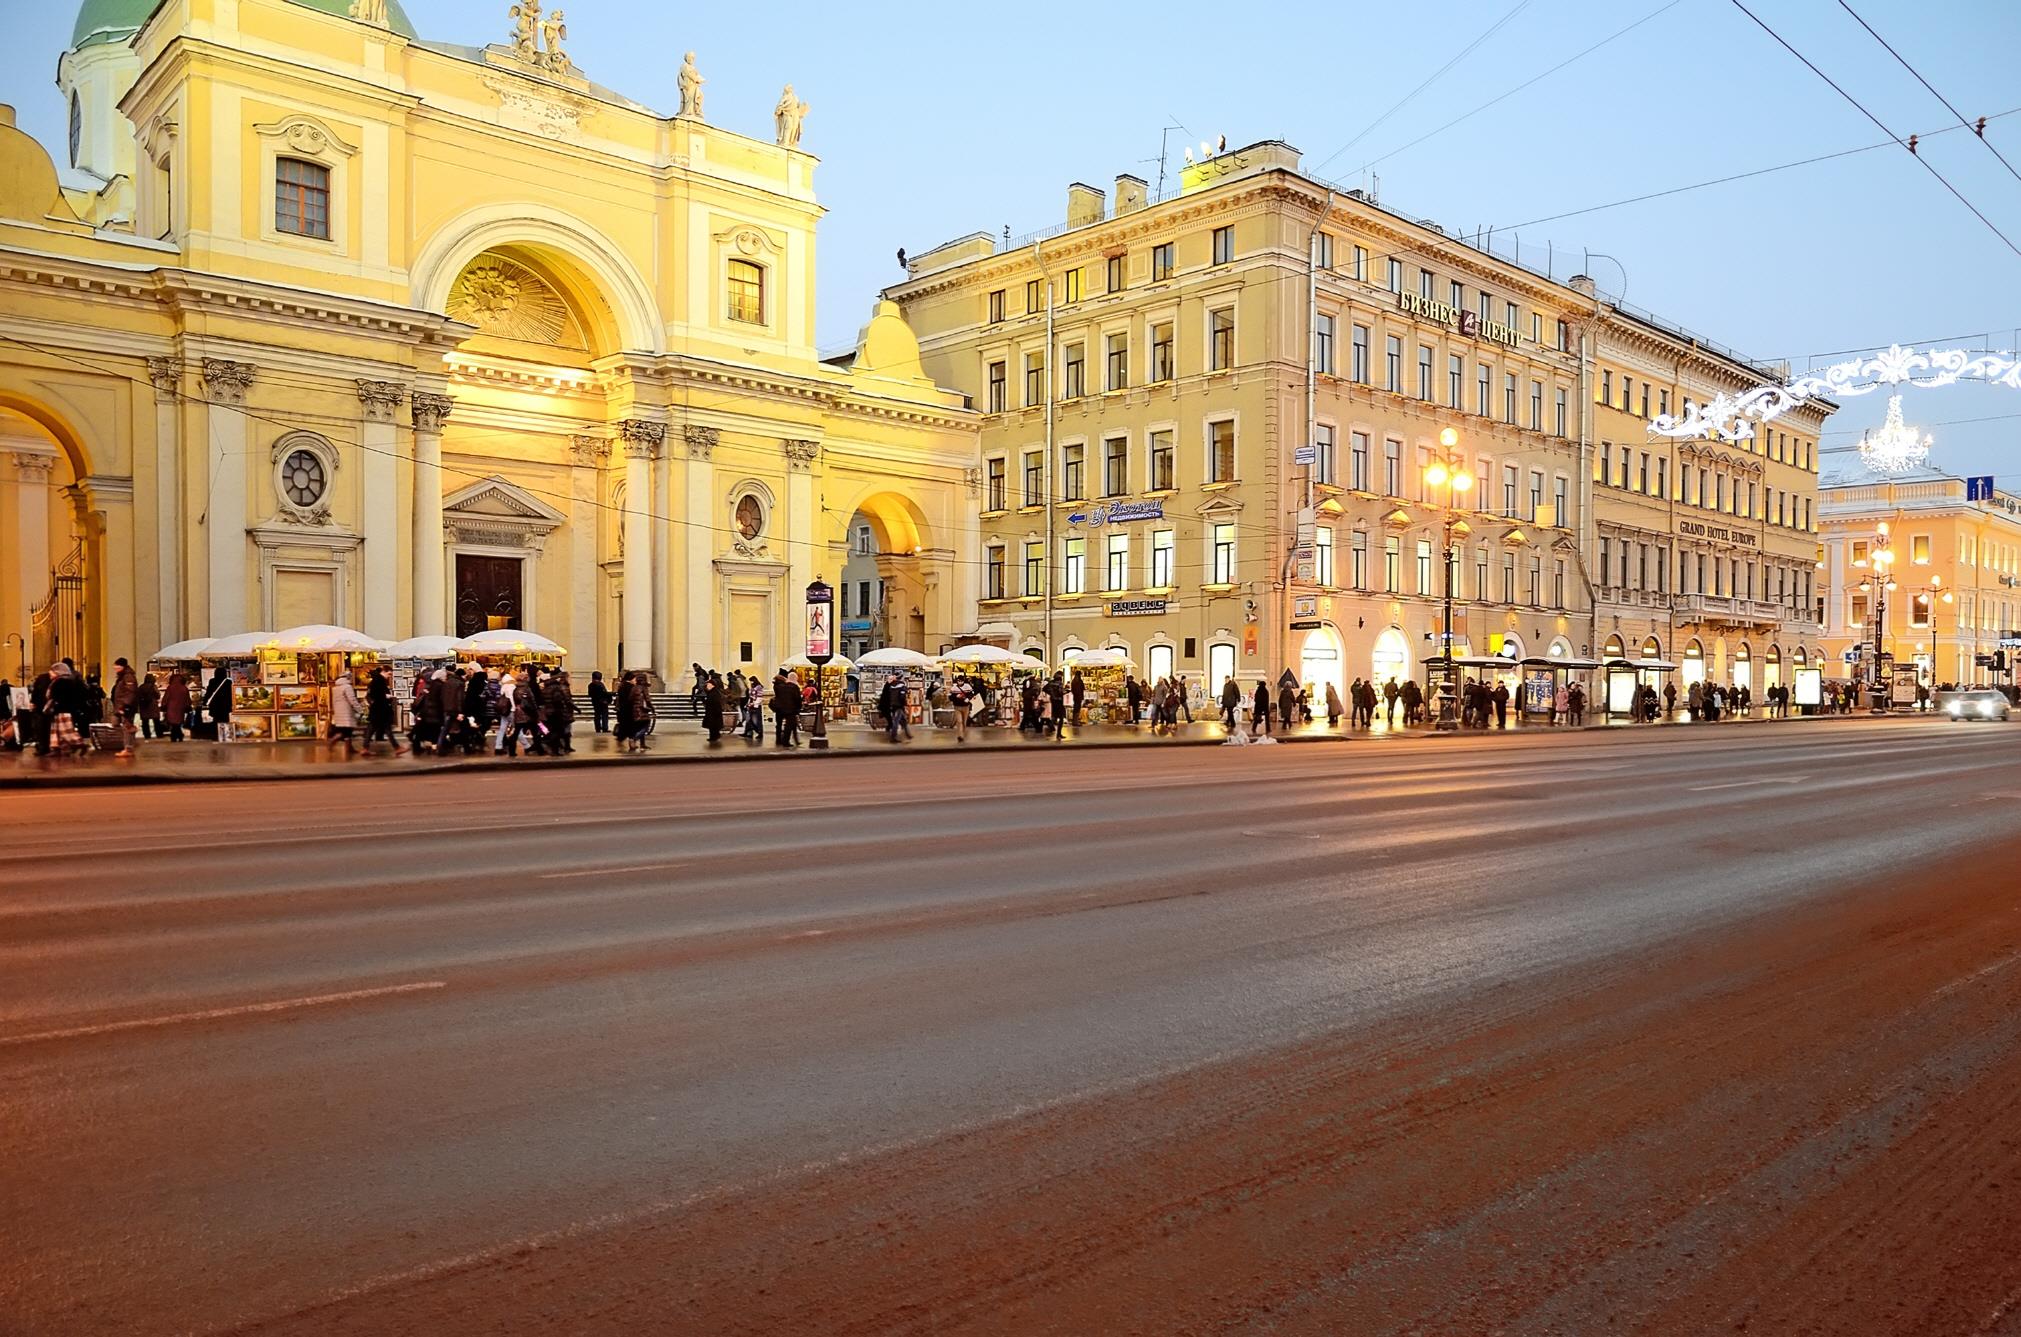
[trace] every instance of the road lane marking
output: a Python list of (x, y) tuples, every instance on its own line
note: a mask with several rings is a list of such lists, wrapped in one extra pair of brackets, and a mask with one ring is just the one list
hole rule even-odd
[(2021, 952), (2015, 952), (1966, 976), (1940, 987), (1932, 993), (1931, 1000), (1941, 998), (1966, 987), (1986, 977), (2006, 969), (2021, 960)]
[(691, 860), (676, 861), (610, 868), (605, 867), (561, 871), (541, 874), (542, 880), (547, 880), (665, 870), (686, 866)]
[(447, 982), (438, 980), (402, 984), (175, 1014), (159, 1017), (131, 1019), (13, 1036), (0, 1037), (0, 1047), (90, 1036), (247, 1015), (257, 1015), (444, 988)]
[(1716, 784), (1689, 787), (1689, 792), (1703, 792), (1764, 785), (1790, 785), (1802, 783), (1808, 776), (1796, 776), (1794, 777), (1776, 777), (1728, 782)]

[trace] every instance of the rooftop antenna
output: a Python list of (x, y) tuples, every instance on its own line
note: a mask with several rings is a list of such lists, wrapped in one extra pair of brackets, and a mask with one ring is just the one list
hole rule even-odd
[[(1166, 183), (1169, 148), (1169, 135), (1174, 130), (1186, 131), (1186, 127), (1179, 123), (1173, 118), (1168, 118), (1168, 122), (1161, 129), (1160, 151), (1156, 159), (1158, 170), (1156, 198), (1163, 198)], [(1152, 161), (1147, 159), (1139, 162), (1147, 162)]]

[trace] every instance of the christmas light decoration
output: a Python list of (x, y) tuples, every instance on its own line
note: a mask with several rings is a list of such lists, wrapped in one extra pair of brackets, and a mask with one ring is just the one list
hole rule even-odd
[(1937, 388), (1970, 378), (2021, 390), (2021, 358), (2012, 353), (1959, 349), (1912, 350), (1896, 345), (1875, 356), (1850, 359), (1782, 385), (1764, 385), (1737, 395), (1718, 394), (1705, 404), (1687, 404), (1683, 413), (1659, 415), (1650, 424), (1651, 435), (1678, 438), (1702, 437), (1738, 443), (1754, 438), (1756, 422), (1768, 422), (1811, 398), (1843, 399), (1894, 386)]
[(1932, 442), (1931, 437), (1905, 425), (1901, 408), (1902, 395), (1897, 394), (1890, 397), (1884, 425), (1876, 432), (1862, 434), (1858, 449), (1865, 464), (1876, 473), (1892, 475), (1906, 473), (1921, 465), (1928, 455)]

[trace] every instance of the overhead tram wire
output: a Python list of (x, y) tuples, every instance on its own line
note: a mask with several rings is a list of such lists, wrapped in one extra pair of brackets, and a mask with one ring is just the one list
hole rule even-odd
[[(1808, 67), (1893, 141), (1908, 148), (1908, 143), (1895, 133), (1863, 104), (1747, 7), (1743, 0), (1730, 0), (1736, 7), (1787, 51)], [(1911, 157), (1934, 177), (2017, 256), (2021, 258), (2021, 248), (1996, 225), (1921, 154), (1911, 149)]]
[(1354, 137), (1323, 159), (1313, 169), (1315, 173), (1359, 142), (1393, 116), (1511, 21), (1530, 4), (1531, 0), (1519, 0), (1503, 16), (1391, 106)]
[(2011, 176), (2021, 182), (2021, 173), (1984, 134), (1970, 123), (1961, 111), (1941, 93), (1856, 11), (1844, 0), (1838, 0), (1841, 7), (1850, 15), (1910, 74), (1957, 118), (1961, 126), (1974, 132), (1975, 137), (1996, 157)]

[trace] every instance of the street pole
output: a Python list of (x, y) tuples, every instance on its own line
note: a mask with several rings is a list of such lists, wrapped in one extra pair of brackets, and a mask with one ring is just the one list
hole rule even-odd
[(825, 726), (825, 670), (834, 657), (834, 596), (832, 588), (818, 576), (806, 588), (807, 659), (813, 664), (816, 701), (815, 719), (809, 737), (809, 747), (813, 750), (827, 750), (829, 743)]
[(1447, 492), (1443, 532), (1444, 560), (1445, 564), (1442, 645), (1439, 659), (1441, 674), (1438, 717), (1435, 727), (1440, 733), (1458, 729), (1457, 710), (1458, 693), (1453, 660), (1453, 607), (1457, 560), (1455, 538), (1459, 524), (1457, 513), (1458, 497), (1472, 489), (1475, 479), (1465, 470), (1460, 456), (1454, 452), (1459, 440), (1456, 429), (1446, 428), (1441, 431), (1439, 440), (1445, 455), (1426, 469), (1425, 481), (1433, 490), (1443, 486)]

